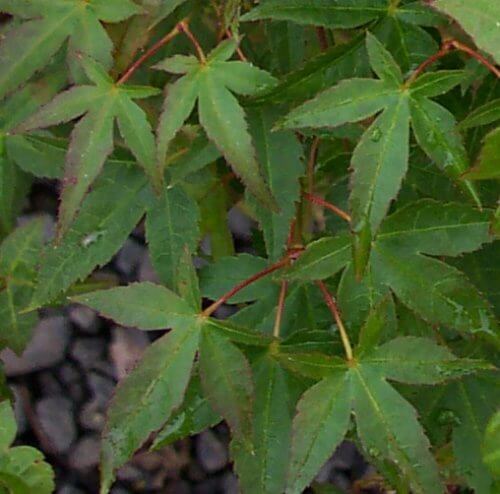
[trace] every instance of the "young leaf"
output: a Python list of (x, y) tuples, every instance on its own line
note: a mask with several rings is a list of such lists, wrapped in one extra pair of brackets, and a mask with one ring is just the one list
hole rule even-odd
[(367, 45), (367, 49), (371, 67), (380, 79), (398, 88), (403, 82), (403, 78), (400, 67), (397, 64), (392, 56), (384, 47), (377, 38), (368, 32), (366, 40)]
[(200, 370), (202, 386), (212, 408), (219, 413), (228, 423), (235, 437), (245, 442), (250, 440), (252, 430), (251, 415), (253, 399), (253, 385), (250, 367), (243, 353), (225, 337), (218, 334), (209, 328), (204, 326), (200, 346)]
[(410, 86), (411, 95), (416, 98), (425, 97), (435, 97), (444, 94), (462, 82), (465, 76), (465, 72), (461, 70), (440, 70), (442, 71), (430, 72), (425, 73), (417, 78)]
[(486, 103), (477, 108), (469, 114), (468, 114), (466, 118), (460, 122), (459, 127), (461, 129), (466, 129), (478, 126), (486, 125), (500, 119), (500, 98), (490, 101)]
[(346, 434), (349, 425), (352, 403), (352, 387), (350, 375), (344, 372), (336, 374), (321, 381), (306, 392), (300, 400), (297, 406), (297, 414), (293, 423), (293, 430), (292, 453), (288, 471), (287, 494), (299, 494), (307, 487), (321, 467), (330, 456)]
[(488, 467), (491, 473), (497, 477), (500, 477), (500, 412), (497, 411), (488, 422), (485, 432), (482, 450), (483, 452), (483, 461)]
[(126, 462), (152, 432), (159, 429), (168, 419), (173, 411), (182, 403), (184, 393), (188, 384), (200, 335), (199, 325), (194, 321), (190, 324), (179, 323), (177, 328), (156, 341), (147, 349), (141, 362), (119, 385), (109, 408), (106, 426), (103, 436), (101, 459), (101, 494), (107, 494), (114, 478), (114, 471)]
[(199, 223), (201, 218), (197, 203), (186, 193), (180, 185), (172, 187), (164, 188), (162, 194), (152, 202), (148, 209), (146, 220), (146, 234), (152, 263), (162, 282), (171, 289), (177, 286), (177, 268), (185, 246), (191, 251), (195, 251), (200, 237)]
[(497, 23), (500, 18), (500, 6), (495, 2), (490, 2), (487, 0), (479, 0), (473, 3), (466, 0), (435, 0), (431, 5), (457, 20), (464, 29), (472, 36), (479, 47), (492, 55), (498, 64), (500, 61), (500, 54), (499, 31)]
[(112, 319), (120, 324), (135, 327), (146, 330), (164, 329), (178, 326), (182, 324), (195, 323), (195, 312), (183, 299), (165, 287), (146, 282), (129, 285), (125, 287), (114, 288), (77, 296), (72, 298), (73, 301), (87, 306), (97, 311), (104, 316)]
[(300, 24), (324, 26), (330, 28), (339, 28), (348, 29), (363, 25), (387, 12), (387, 3), (383, 0), (359, 0), (354, 4), (348, 0), (268, 0), (241, 17), (241, 21), (252, 21), (262, 19), (285, 20), (293, 21)]

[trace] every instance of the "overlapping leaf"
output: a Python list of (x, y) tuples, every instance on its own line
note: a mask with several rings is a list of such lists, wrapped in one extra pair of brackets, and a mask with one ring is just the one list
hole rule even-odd
[[(9, 30), (0, 45), (0, 58), (3, 69), (0, 78), (0, 99), (30, 78), (37, 71), (43, 68), (63, 45), (67, 39), (68, 59), (74, 74), (78, 73), (78, 53), (84, 53), (94, 58), (107, 67), (111, 66), (113, 45), (110, 38), (100, 21), (107, 22), (119, 22), (139, 13), (141, 9), (132, 0), (105, 2), (101, 0), (41, 0), (36, 2), (25, 0), (1, 0), (0, 10), (23, 18), (25, 21)], [(21, 45), (26, 48), (19, 51)]]
[(169, 87), (158, 129), (158, 165), (162, 170), (170, 143), (180, 129), (182, 125), (192, 112), (197, 101), (200, 122), (209, 137), (221, 151), (228, 162), (247, 187), (263, 204), (272, 209), (276, 209), (276, 204), (263, 177), (257, 161), (243, 110), (232, 93), (250, 95), (267, 86), (274, 84), (275, 80), (270, 74), (247, 63), (228, 60), (236, 50), (236, 44), (232, 39), (221, 44), (210, 54), (205, 62), (199, 62), (195, 57), (177, 56), (159, 63), (156, 68), (179, 74), (186, 74)]

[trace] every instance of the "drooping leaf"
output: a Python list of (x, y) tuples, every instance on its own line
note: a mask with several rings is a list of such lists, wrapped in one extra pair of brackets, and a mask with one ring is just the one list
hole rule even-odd
[(179, 324), (176, 329), (154, 342), (146, 351), (142, 361), (125, 379), (119, 386), (110, 405), (106, 426), (103, 436), (101, 456), (101, 494), (107, 494), (114, 479), (114, 470), (126, 462), (151, 433), (158, 429), (167, 421), (171, 414), (182, 402), (185, 390), (188, 384), (200, 335), (200, 326), (193, 321), (191, 324)]
[(200, 215), (197, 203), (183, 190), (182, 186), (177, 186), (165, 188), (160, 196), (156, 198), (148, 209), (146, 220), (146, 234), (152, 263), (161, 280), (167, 287), (174, 288), (177, 284), (177, 267), (185, 246), (191, 251), (195, 251), (200, 237), (199, 223)]
[(494, 476), (499, 477), (500, 475), (500, 433), (499, 435), (500, 427), (500, 412), (497, 411), (489, 421), (485, 431), (482, 450), (483, 452), (483, 461), (488, 467), (490, 471)]
[(462, 129), (466, 129), (478, 126), (486, 125), (500, 119), (500, 98), (493, 100), (488, 102), (482, 105), (471, 112), (465, 119), (460, 122), (459, 127)]

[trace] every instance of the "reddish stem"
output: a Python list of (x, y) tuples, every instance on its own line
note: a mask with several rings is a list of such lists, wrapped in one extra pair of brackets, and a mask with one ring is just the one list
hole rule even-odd
[[(243, 52), (239, 45), (238, 46), (236, 49), (236, 53), (237, 53), (240, 60), (244, 62), (248, 62), (248, 59)], [(226, 31), (226, 35), (229, 37), (227, 38), (232, 38), (234, 37), (232, 32), (230, 28), (227, 28)]]
[(116, 84), (119, 85), (123, 84), (128, 81), (133, 74), (139, 69), (141, 65), (158, 52), (162, 47), (166, 45), (181, 32), (180, 25), (182, 24), (187, 25), (187, 19), (178, 24), (165, 36), (156, 43), (130, 66), (123, 74), (117, 82)]
[(323, 295), (325, 302), (333, 317), (338, 327), (339, 331), (346, 355), (348, 361), (353, 361), (353, 353), (352, 349), (347, 332), (343, 324), (340, 314), (340, 312), (335, 301), (335, 300), (328, 290), (325, 284), (321, 281), (317, 281), (317, 285), (318, 285)]
[(455, 40), (450, 40), (450, 44), (456, 49), (466, 53), (471, 56), (477, 60), (490, 70), (497, 78), (500, 78), (500, 70), (479, 53), (467, 46)]
[(324, 207), (348, 222), (351, 222), (351, 216), (346, 212), (318, 196), (306, 192), (302, 195), (308, 200), (313, 203)]
[(207, 317), (214, 313), (218, 308), (229, 300), (237, 293), (256, 281), (280, 269), (288, 264), (290, 260), (290, 256), (288, 255), (283, 259), (259, 272), (238, 284), (203, 311), (201, 315)]
[(204, 52), (200, 44), (195, 36), (191, 31), (187, 23), (183, 22), (178, 24), (180, 31), (186, 35), (193, 45), (201, 63), (206, 63), (206, 57)]

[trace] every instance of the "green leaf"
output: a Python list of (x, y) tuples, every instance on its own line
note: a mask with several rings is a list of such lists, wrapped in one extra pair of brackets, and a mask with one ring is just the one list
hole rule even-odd
[(380, 79), (395, 87), (399, 87), (403, 82), (403, 76), (399, 67), (390, 53), (384, 47), (377, 38), (368, 32), (366, 40), (368, 54), (371, 66), (373, 70)]
[[(299, 179), (304, 172), (304, 166), (302, 160), (302, 148), (295, 135), (290, 131), (272, 131), (273, 127), (281, 113), (279, 109), (268, 108), (249, 111), (249, 116), (250, 131), (256, 148), (258, 161), (262, 166), (264, 176), (276, 201), (279, 208), (279, 213), (271, 212), (250, 198), (251, 205), (263, 231), (266, 248), (269, 258), (273, 261), (277, 261), (283, 254), (286, 247), (291, 222), (295, 215), (296, 203), (299, 199), (300, 191)], [(285, 162), (286, 172), (282, 169)]]
[(284, 368), (300, 376), (316, 380), (319, 380), (337, 373), (345, 368), (346, 362), (339, 357), (331, 357), (318, 352), (314, 353), (302, 353), (300, 351), (292, 351), (286, 352), (287, 348), (283, 345), (281, 351), (274, 356)]
[(300, 24), (309, 24), (323, 26), (331, 28), (342, 28), (347, 29), (360, 26), (387, 13), (387, 3), (383, 0), (359, 0), (354, 4), (348, 0), (268, 0), (241, 17), (241, 21), (252, 21), (262, 19), (285, 20), (293, 21)]
[(405, 255), (393, 247), (379, 245), (373, 249), (371, 262), (373, 267), (383, 278), (383, 282), (389, 286), (404, 304), (415, 311), (424, 319), (433, 324), (443, 324), (458, 331), (471, 334), (477, 333), (494, 334), (495, 323), (488, 305), (484, 300), (479, 292), (467, 279), (461, 272), (438, 260), (425, 257), (421, 255)]
[(156, 437), (151, 448), (153, 450), (158, 450), (179, 440), (199, 433), (210, 427), (214, 426), (221, 421), (221, 417), (213, 411), (206, 398), (203, 396), (199, 377), (196, 373), (192, 378), (187, 388), (183, 404), (170, 418)]
[(36, 219), (13, 231), (0, 246), (0, 277), (2, 289), (0, 291), (0, 315), (2, 322), (0, 329), (0, 348), (8, 347), (20, 355), (31, 338), (32, 329), (37, 321), (37, 314), (20, 314), (28, 304), (32, 296), (36, 280), (36, 273), (35, 269), (42, 250), (44, 223), (42, 219)]
[(44, 461), (43, 453), (33, 448), (24, 446), (9, 448), (10, 444), (14, 441), (17, 431), (17, 427), (15, 417), (9, 401), (4, 401), (0, 403), (0, 488), (6, 488), (8, 493), (17, 494), (28, 494), (35, 490), (41, 494), (51, 494), (54, 490), (54, 473), (49, 464)]
[(462, 70), (440, 70), (442, 71), (428, 72), (420, 76), (411, 84), (410, 89), (412, 97), (420, 98), (423, 97), (435, 97), (444, 94), (462, 82), (465, 76), (465, 72)]
[(429, 199), (423, 199), (401, 208), (386, 219), (379, 232), (378, 241), (380, 245), (392, 245), (401, 251), (414, 252), (419, 252), (437, 256), (457, 256), (464, 253), (474, 251), (492, 240), (489, 230), (491, 218), (490, 212), (477, 210), (466, 204), (452, 203), (445, 204)]
[(256, 67), (247, 62), (233, 61), (228, 62), (214, 62), (210, 64), (211, 68), (215, 71), (214, 76), (215, 80), (237, 94), (252, 96), (269, 87), (275, 85), (276, 79), (267, 72)]
[[(426, 153), (446, 175), (453, 179), (457, 179), (468, 167), (468, 161), (467, 154), (460, 136), (457, 131), (455, 117), (447, 110), (438, 104), (425, 98), (412, 98), (410, 102), (412, 127), (418, 143)], [(480, 200), (478, 194), (473, 185), (468, 181), (459, 182), (470, 197), (480, 206)]]
[(479, 0), (473, 3), (466, 0), (435, 0), (432, 5), (438, 9), (454, 18), (464, 29), (468, 33), (472, 36), (479, 47), (492, 55), (496, 62), (500, 64), (500, 35), (497, 23), (500, 18), (500, 7), (497, 3), (486, 0)]
[(285, 271), (283, 275), (285, 279), (318, 280), (329, 278), (344, 268), (348, 263), (351, 257), (351, 245), (349, 235), (339, 235), (335, 237), (326, 237), (310, 243), (301, 255), (298, 260), (294, 262), (290, 268)]
[(452, 442), (454, 454), (456, 458), (459, 473), (465, 477), (468, 484), (479, 494), (486, 494), (492, 492), (494, 479), (482, 458), (481, 447), (486, 427), (489, 419), (496, 410), (500, 399), (497, 376), (482, 376), (473, 378), (469, 377), (450, 386), (445, 403), (444, 403), (457, 419), (453, 429)]
[(383, 299), (380, 303), (376, 304), (371, 310), (365, 322), (359, 331), (358, 345), (355, 353), (361, 355), (370, 351), (377, 347), (385, 331), (384, 330), (386, 326), (390, 326), (390, 319), (396, 317), (394, 303), (392, 297), (389, 295)]
[(191, 251), (195, 251), (200, 237), (199, 223), (200, 215), (197, 203), (185, 192), (181, 186), (177, 186), (165, 188), (160, 197), (156, 198), (148, 209), (146, 220), (146, 234), (152, 263), (161, 280), (167, 287), (174, 288), (177, 284), (177, 268), (185, 245)]
[(397, 195), (408, 166), (409, 144), (409, 123), (410, 117), (407, 93), (402, 92), (396, 101), (389, 106), (372, 124), (364, 133), (352, 156), (352, 189), (350, 197), (350, 205), (352, 213), (353, 228), (356, 232), (357, 224), (368, 218), (372, 233), (374, 234), (386, 214), (391, 202)]
[(251, 436), (252, 424), (253, 383), (249, 364), (242, 352), (226, 338), (218, 334), (209, 327), (204, 327), (200, 347), (200, 374), (204, 393), (213, 409), (221, 415), (228, 423), (234, 436), (247, 443)]
[(389, 379), (411, 384), (437, 384), (453, 378), (459, 377), (479, 371), (495, 369), (492, 365), (486, 361), (466, 359), (458, 359), (445, 347), (439, 346), (433, 341), (429, 339), (409, 336), (396, 338), (375, 349), (363, 358), (363, 362), (382, 373)]
[(341, 82), (337, 85), (321, 93), (312, 100), (307, 102), (291, 111), (280, 125), (289, 128), (304, 128), (333, 127), (350, 122), (355, 122), (366, 118), (393, 103), (397, 92), (394, 87), (383, 81), (371, 79), (350, 79)]
[(465, 119), (460, 122), (459, 127), (461, 129), (466, 129), (478, 126), (486, 125), (500, 119), (500, 98), (493, 100), (488, 102), (472, 111)]
[(382, 378), (380, 374), (369, 367), (361, 364), (351, 371), (354, 400), (354, 413), (356, 417), (357, 431), (366, 452), (375, 459), (386, 458), (395, 463), (409, 482), (413, 492), (417, 494), (440, 494), (445, 490), (440, 480), (438, 469), (435, 461), (429, 450), (430, 444), (422, 428), (418, 422), (416, 410), (406, 401)]
[(199, 103), (199, 118), (209, 138), (214, 141), (236, 173), (256, 198), (269, 208), (276, 210), (275, 202), (262, 176), (260, 168), (256, 158), (251, 136), (248, 132), (244, 112), (236, 99), (228, 89), (218, 83), (217, 79), (206, 72), (200, 82)]
[(184, 245), (183, 252), (179, 260), (179, 263), (176, 272), (176, 289), (180, 296), (197, 312), (201, 312), (201, 294), (197, 272), (193, 261), (191, 252), (186, 244)]
[(132, 16), (141, 13), (141, 8), (131, 0), (92, 0), (91, 4), (94, 11), (98, 18), (107, 23), (111, 23), (120, 22), (127, 19)]
[(323, 380), (308, 390), (302, 397), (297, 406), (297, 414), (293, 423), (293, 432), (292, 453), (288, 473), (287, 494), (299, 494), (307, 487), (319, 470), (334, 451), (336, 447), (343, 439), (349, 426), (352, 403), (352, 388), (350, 377), (348, 373), (334, 375)]
[(177, 328), (156, 341), (147, 349), (141, 362), (119, 385), (109, 408), (106, 426), (103, 436), (101, 459), (101, 472), (102, 478), (101, 493), (107, 493), (113, 480), (115, 470), (126, 462), (152, 432), (159, 429), (168, 419), (173, 411), (182, 403), (184, 393), (188, 384), (200, 335), (200, 328), (194, 321), (190, 324), (182, 324), (180, 320)]
[(195, 312), (186, 302), (173, 292), (165, 287), (147, 282), (129, 284), (129, 285), (72, 297), (73, 301), (87, 306), (95, 310), (104, 316), (114, 320), (120, 324), (146, 330), (165, 329), (195, 320)]
[(119, 249), (145, 212), (150, 195), (150, 190), (142, 173), (135, 168), (108, 164), (106, 170), (82, 205), (79, 215), (71, 228), (58, 243), (54, 243), (47, 249), (41, 262), (36, 289), (31, 304), (31, 308), (37, 308), (53, 300), (58, 295), (69, 288), (71, 284), (88, 276), (96, 266), (105, 265)]
[(500, 127), (498, 127), (486, 135), (483, 146), (480, 152), (477, 162), (474, 167), (467, 171), (462, 177), (466, 180), (477, 180), (500, 179), (500, 167), (498, 161), (498, 157), (500, 149)]
[(236, 343), (252, 346), (267, 346), (272, 342), (272, 338), (266, 335), (250, 329), (237, 325), (230, 321), (223, 321), (216, 319), (210, 318), (205, 321), (205, 327), (214, 332)]
[(235, 459), (235, 468), (239, 477), (241, 490), (245, 493), (251, 493), (274, 494), (285, 490), (286, 477), (291, 439), (292, 423), (296, 403), (302, 389), (301, 384), (284, 370), (277, 363), (266, 355), (256, 361), (252, 368), (255, 382), (255, 396), (253, 412), (253, 434), (251, 451), (236, 441), (232, 444), (232, 454)]
[(500, 477), (500, 412), (496, 412), (489, 421), (485, 431), (485, 433), (482, 450), (483, 452), (483, 461), (489, 468), (490, 472), (497, 477)]

